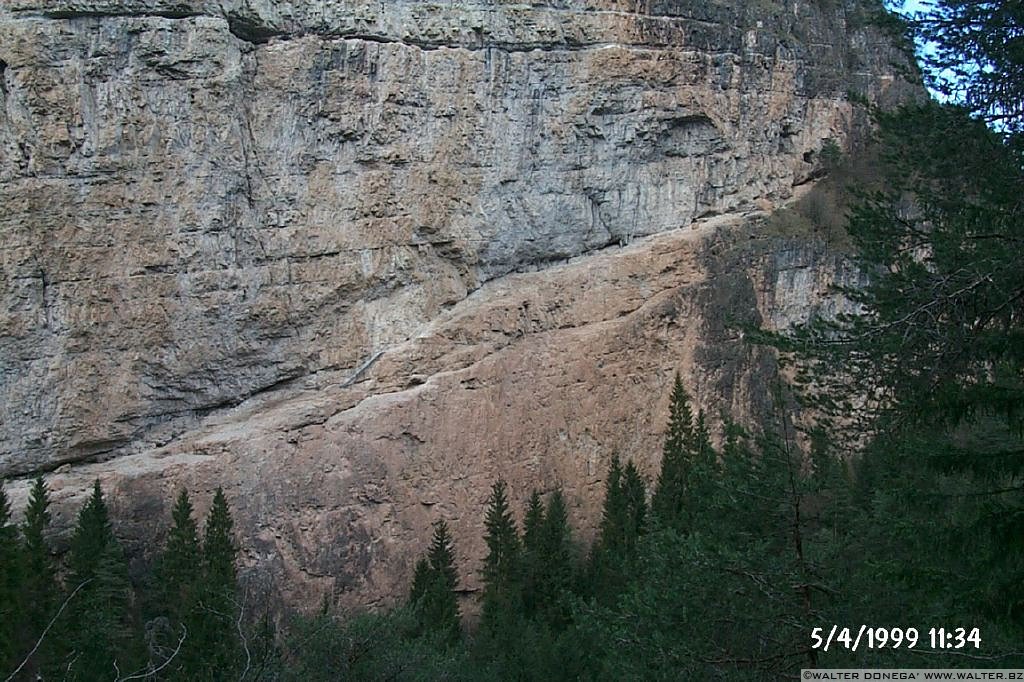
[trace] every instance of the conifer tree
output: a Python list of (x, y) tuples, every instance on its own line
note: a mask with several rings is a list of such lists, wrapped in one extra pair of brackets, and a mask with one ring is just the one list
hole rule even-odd
[(524, 516), (524, 547), (527, 552), (533, 552), (539, 549), (541, 534), (541, 529), (544, 525), (545, 513), (545, 507), (539, 491), (535, 489), (531, 493)]
[(626, 583), (632, 572), (632, 565), (636, 557), (637, 543), (646, 521), (647, 508), (643, 480), (632, 461), (628, 462), (624, 471), (616, 455), (610, 466), (606, 487), (606, 494), (599, 537), (595, 545), (591, 561), (591, 579), (595, 593), (599, 600), (605, 603), (612, 603)]
[[(172, 514), (172, 526), (169, 532), (166, 548), (161, 563), (161, 578), (162, 586), (166, 594), (167, 604), (175, 609), (187, 609), (194, 596), (194, 591), (198, 583), (202, 568), (200, 547), (197, 525), (193, 517), (193, 507), (186, 490), (183, 489), (178, 496)], [(181, 616), (180, 610), (176, 615)]]
[(617, 553), (623, 545), (624, 537), (628, 523), (627, 519), (628, 509), (622, 479), (623, 472), (619, 458), (617, 454), (612, 457), (606, 482), (605, 500), (603, 507), (598, 544), (603, 551)]
[(203, 555), (205, 578), (211, 590), (233, 598), (237, 590), (236, 564), (237, 550), (233, 535), (233, 522), (227, 501), (222, 488), (217, 487), (204, 530)]
[(93, 582), (83, 589), (75, 653), (76, 659), (72, 667), (75, 679), (84, 680), (110, 679), (118, 677), (117, 670), (123, 674), (134, 672), (141, 664), (141, 649), (138, 633), (138, 625), (134, 618), (132, 609), (134, 596), (128, 573), (126, 560), (120, 544), (115, 538), (110, 540), (97, 558)]
[(691, 436), (692, 440), (687, 446), (695, 461), (702, 462), (706, 462), (712, 450), (712, 446), (710, 440), (710, 436), (705, 414), (703, 410), (699, 410), (696, 418)]
[(545, 506), (539, 491), (535, 489), (531, 494), (524, 515), (524, 522), (523, 545), (524, 549), (523, 564), (523, 599), (524, 613), (528, 616), (534, 615), (537, 611), (542, 600), (542, 573), (544, 561), (543, 541), (546, 513)]
[(521, 608), (519, 590), (521, 553), (520, 538), (508, 503), (506, 483), (500, 479), (494, 483), (485, 516), (486, 542), (488, 550), (482, 573), (485, 587), (483, 597), (482, 618), (486, 627), (495, 626), (498, 620), (516, 615)]
[(113, 534), (107, 506), (98, 479), (94, 484), (93, 493), (80, 511), (71, 544), (69, 563), (70, 572), (69, 593), (79, 589), (77, 598), (69, 604), (68, 637), (70, 656), (67, 678), (78, 680), (92, 680), (116, 677), (118, 672), (132, 672), (140, 661), (140, 650), (132, 615), (133, 596), (123, 553)]
[(76, 526), (71, 542), (69, 558), (69, 572), (68, 589), (73, 591), (77, 586), (90, 581), (94, 578), (99, 560), (106, 548), (114, 539), (108, 510), (98, 478), (94, 483), (92, 494), (78, 514)]
[(236, 623), (238, 615), (236, 563), (237, 549), (233, 535), (233, 522), (223, 488), (217, 487), (205, 525), (202, 549), (203, 569), (200, 614), (197, 624), (198, 633), (193, 643), (204, 651), (203, 660), (205, 679), (221, 679), (231, 676), (239, 661), (240, 649)]
[(686, 523), (686, 494), (688, 470), (691, 461), (692, 449), (700, 439), (695, 433), (692, 411), (689, 404), (689, 398), (682, 383), (680, 375), (676, 373), (670, 400), (670, 412), (668, 428), (664, 442), (661, 469), (651, 504), (654, 515), (664, 524), (680, 528)]
[(622, 579), (621, 561), (624, 538), (629, 521), (625, 493), (622, 480), (622, 470), (618, 455), (613, 455), (606, 480), (604, 501), (599, 534), (593, 548), (590, 563), (590, 581), (594, 592), (598, 599), (604, 602), (610, 601), (620, 590)]
[(454, 558), (454, 550), (453, 541), (446, 522), (442, 518), (434, 524), (434, 532), (431, 545), (427, 555), (432, 571), (441, 577), (441, 581), (453, 595), (458, 581)]
[(169, 532), (166, 547), (160, 563), (160, 590), (163, 600), (162, 607), (170, 618), (172, 626), (172, 637), (167, 651), (173, 651), (183, 631), (185, 639), (180, 649), (167, 670), (168, 675), (189, 679), (201, 675), (203, 651), (198, 638), (204, 631), (202, 620), (205, 615), (200, 608), (201, 580), (203, 573), (202, 554), (199, 541), (197, 525), (193, 517), (193, 507), (187, 492), (184, 488), (179, 494), (172, 512), (172, 526)]
[(631, 554), (635, 551), (640, 536), (644, 533), (647, 523), (648, 507), (646, 499), (646, 487), (643, 479), (633, 461), (628, 461), (624, 470), (622, 485), (623, 495), (627, 512), (627, 524), (624, 537), (626, 551)]
[(541, 532), (541, 562), (539, 584), (540, 607), (553, 625), (560, 626), (567, 624), (569, 616), (568, 599), (572, 590), (575, 571), (575, 561), (571, 533), (563, 493), (557, 488), (552, 494), (548, 502)]
[(454, 561), (454, 550), (452, 538), (446, 522), (442, 519), (435, 523), (431, 545), (425, 558), (417, 563), (411, 594), (412, 606), (417, 617), (419, 635), (437, 636), (442, 643), (451, 644), (457, 642), (460, 636), (460, 619), (456, 591), (458, 581)]
[(426, 556), (422, 556), (416, 563), (410, 591), (409, 603), (414, 606), (424, 598), (430, 590), (434, 577), (430, 567), (430, 563)]
[(21, 549), (16, 527), (10, 523), (11, 513), (10, 506), (1, 481), (0, 484), (0, 670), (12, 669), (16, 664), (15, 659), (18, 654), (19, 629), (23, 624), (22, 575)]
[[(50, 522), (48, 490), (41, 476), (37, 477), (33, 484), (22, 527), (25, 551), (25, 571), (24, 594), (26, 608), (23, 645), (29, 651), (44, 630), (57, 609), (57, 588), (53, 563), (44, 535)], [(56, 649), (55, 638), (47, 638), (41, 644), (32, 662), (32, 669), (44, 672), (54, 658)]]

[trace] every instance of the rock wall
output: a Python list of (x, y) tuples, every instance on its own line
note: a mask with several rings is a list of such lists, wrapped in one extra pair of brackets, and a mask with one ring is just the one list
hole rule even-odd
[[(919, 92), (905, 81), (907, 59), (872, 22), (873, 2), (805, 1), (565, 0), (544, 3), (213, 0), (7, 0), (0, 12), (0, 476), (51, 470), (68, 503), (95, 474), (125, 491), (127, 525), (152, 527), (172, 489), (185, 483), (202, 492), (224, 483), (238, 512), (251, 567), (271, 567), (288, 589), (357, 594), (368, 600), (395, 593), (407, 576), (398, 569), (439, 513), (453, 519), (468, 558), (479, 555), (479, 508), (495, 475), (507, 475), (519, 496), (562, 480), (580, 517), (595, 506), (605, 464), (613, 449), (652, 466), (670, 375), (682, 368), (704, 405), (756, 415), (766, 366), (713, 312), (721, 302), (781, 325), (790, 316), (768, 302), (785, 269), (744, 260), (722, 270), (705, 248), (717, 229), (747, 223), (741, 215), (778, 206), (822, 173), (817, 155), (829, 139), (848, 147), (864, 119), (850, 93), (884, 104)], [(802, 283), (778, 298), (805, 315), (813, 297)], [(808, 269), (807, 282), (828, 281), (831, 269)], [(757, 258), (783, 258), (768, 247)]]
[[(235, 408), (206, 417), (202, 425), (162, 447), (93, 464), (61, 467), (47, 478), (57, 500), (55, 526), (68, 530), (94, 479), (99, 478), (113, 501), (117, 529), (135, 557), (152, 558), (178, 488), (187, 486), (203, 515), (217, 485), (223, 485), (234, 511), (246, 575), (262, 594), (279, 593), (288, 604), (315, 607), (327, 599), (349, 605), (376, 605), (406, 593), (416, 555), (426, 549), (434, 519), (446, 518), (456, 538), (461, 587), (468, 597), (479, 588), (479, 567), (485, 553), (483, 515), (490, 486), (499, 476), (508, 480), (513, 507), (521, 512), (532, 489), (564, 489), (571, 521), (587, 541), (600, 514), (605, 473), (612, 452), (637, 463), (650, 482), (656, 477), (672, 379), (677, 370), (720, 436), (718, 414), (739, 414), (755, 424), (769, 418), (768, 398), (776, 373), (772, 354), (746, 343), (740, 330), (745, 325), (789, 325), (831, 304), (828, 287), (853, 275), (819, 246), (756, 237), (763, 219), (756, 214), (744, 218), (724, 217), (576, 259), (537, 272), (514, 274), (488, 283), (430, 323), (413, 338), (381, 354), (356, 382), (308, 388), (292, 386), (255, 396)], [(17, 505), (27, 497), (28, 480), (12, 488)]]

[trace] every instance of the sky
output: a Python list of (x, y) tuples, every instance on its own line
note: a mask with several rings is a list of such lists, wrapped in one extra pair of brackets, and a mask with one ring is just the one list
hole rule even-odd
[(924, 3), (920, 0), (907, 0), (904, 2), (892, 2), (891, 5), (898, 7), (902, 4), (900, 11), (904, 13), (912, 13), (924, 9)]

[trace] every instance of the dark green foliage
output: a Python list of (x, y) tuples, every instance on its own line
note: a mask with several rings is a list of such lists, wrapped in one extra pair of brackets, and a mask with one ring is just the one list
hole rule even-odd
[(629, 523), (627, 504), (622, 478), (623, 474), (621, 464), (617, 455), (613, 455), (606, 480), (605, 493), (598, 543), (598, 547), (603, 551), (618, 552), (626, 542), (627, 527)]
[(202, 651), (202, 669), (198, 679), (219, 679), (232, 675), (241, 660), (242, 654), (237, 625), (240, 610), (236, 572), (237, 549), (233, 533), (233, 522), (223, 489), (217, 487), (205, 525), (202, 548), (202, 584), (199, 593), (198, 616), (195, 621), (195, 632), (191, 643)]
[[(193, 517), (194, 510), (187, 491), (182, 489), (172, 511), (172, 526), (168, 534), (167, 543), (160, 561), (158, 587), (161, 593), (160, 613), (168, 617), (169, 625), (162, 640), (150, 645), (162, 659), (175, 655), (164, 671), (165, 677), (178, 679), (194, 679), (202, 675), (205, 653), (201, 638), (208, 632), (216, 632), (219, 623), (223, 627), (223, 620), (205, 610), (201, 601), (205, 584), (203, 560), (197, 525)], [(213, 620), (212, 628), (207, 624), (207, 620)], [(180, 649), (176, 646), (184, 635)]]
[(466, 680), (485, 679), (468, 674), (466, 662), (459, 649), (453, 649), (447, 640), (433, 632), (419, 633), (419, 618), (413, 609), (405, 606), (383, 614), (357, 614), (341, 619), (323, 614), (314, 619), (300, 619), (293, 626), (285, 643), (281, 662), (276, 670), (268, 670), (260, 679), (302, 682), (333, 682), (337, 680), (400, 681)]
[(617, 456), (613, 456), (606, 482), (606, 490), (599, 536), (592, 551), (590, 571), (591, 586), (598, 599), (605, 603), (615, 600), (635, 568), (637, 546), (646, 522), (647, 505), (643, 481), (633, 463), (629, 461), (624, 472)]
[(175, 609), (186, 608), (194, 599), (194, 591), (198, 583), (202, 568), (201, 555), (197, 524), (193, 517), (194, 510), (187, 491), (183, 489), (179, 494), (172, 512), (172, 526), (168, 534), (167, 544), (161, 561), (162, 586), (167, 594), (167, 605)]
[(523, 540), (523, 611), (527, 619), (541, 619), (556, 630), (564, 627), (568, 620), (569, 604), (577, 579), (579, 566), (565, 507), (565, 499), (557, 488), (545, 506), (538, 491), (531, 494), (526, 507)]
[(509, 617), (517, 615), (521, 610), (522, 549), (517, 529), (507, 500), (507, 487), (504, 481), (499, 479), (493, 486), (485, 517), (485, 541), (489, 552), (484, 561), (483, 574), (484, 588), (482, 610), (482, 620), (484, 627), (497, 627)]
[(68, 592), (79, 591), (68, 605), (67, 634), (68, 655), (67, 660), (68, 678), (78, 680), (108, 679), (134, 671), (141, 665), (142, 655), (137, 624), (133, 615), (134, 594), (128, 578), (126, 562), (121, 548), (113, 534), (109, 514), (100, 484), (96, 480), (91, 496), (79, 513), (70, 549)]
[(434, 525), (434, 530), (431, 545), (428, 551), (428, 559), (431, 570), (439, 577), (446, 590), (454, 594), (458, 580), (455, 566), (453, 541), (446, 522), (441, 518)]
[(68, 563), (69, 567), (68, 588), (72, 591), (78, 586), (94, 579), (99, 561), (105, 550), (114, 540), (109, 514), (100, 483), (96, 480), (90, 497), (79, 512), (74, 533), (72, 538)]
[(1024, 34), (1024, 15), (1018, 2), (1003, 2), (968, 0), (938, 0), (925, 11), (917, 14), (911, 25), (923, 43), (931, 47), (920, 55), (931, 71), (930, 85), (950, 99), (963, 103), (984, 120), (1014, 133), (1024, 132), (1024, 49), (1021, 42)]
[(532, 565), (536, 573), (531, 581), (535, 590), (534, 603), (543, 617), (555, 627), (563, 627), (568, 621), (571, 596), (577, 571), (577, 560), (563, 494), (560, 489), (556, 489), (549, 498), (541, 527), (536, 559)]
[(411, 584), (409, 603), (414, 605), (423, 599), (427, 594), (431, 588), (435, 577), (431, 569), (429, 559), (425, 556), (420, 557), (415, 565), (413, 577)]
[(540, 584), (543, 568), (543, 529), (545, 525), (545, 507), (539, 491), (533, 489), (524, 514), (523, 555), (523, 590), (522, 594), (524, 614), (531, 617), (536, 614), (539, 608), (539, 601), (542, 588)]
[(646, 484), (633, 461), (628, 461), (625, 467), (622, 482), (622, 491), (625, 499), (626, 515), (626, 523), (623, 536), (625, 553), (630, 554), (635, 550), (635, 546), (647, 526), (648, 507), (646, 499)]
[(435, 522), (431, 545), (425, 557), (420, 559), (416, 566), (410, 598), (410, 606), (416, 615), (418, 626), (417, 635), (434, 637), (448, 645), (454, 645), (461, 636), (460, 617), (456, 591), (458, 579), (454, 561), (454, 548), (450, 532), (445, 521), (441, 519)]
[(538, 550), (540, 546), (541, 530), (544, 525), (545, 511), (544, 505), (539, 491), (533, 490), (527, 504), (524, 516), (524, 547), (527, 552), (534, 552)]
[(662, 466), (651, 502), (651, 511), (661, 524), (672, 527), (683, 533), (692, 522), (695, 508), (704, 493), (703, 487), (715, 466), (716, 454), (712, 448), (705, 416), (701, 410), (694, 420), (687, 393), (677, 372), (671, 395), (669, 425), (664, 439)]
[[(33, 484), (22, 527), (25, 557), (24, 561), (25, 573), (23, 592), (25, 606), (24, 621), (21, 644), (23, 653), (27, 653), (42, 634), (58, 607), (58, 593), (53, 562), (50, 550), (46, 544), (44, 535), (50, 522), (48, 490), (42, 478), (37, 476)], [(38, 662), (55, 660), (56, 643), (53, 638), (45, 638), (30, 664), (28, 672), (36, 671), (44, 674), (53, 670), (44, 670)]]
[(835, 544), (829, 532), (824, 532), (820, 496), (824, 483), (815, 475), (801, 474), (801, 455), (782, 437), (765, 434), (757, 455), (752, 457), (734, 428), (721, 467), (701, 466), (690, 468), (687, 487), (700, 491), (685, 531), (661, 524), (640, 539), (639, 557), (618, 600), (586, 611), (579, 620), (583, 640), (591, 640), (599, 660), (593, 676), (603, 679), (781, 679), (801, 665), (815, 662), (807, 646), (810, 629), (822, 616), (823, 606), (811, 585), (828, 586), (822, 574), (834, 555)]
[(851, 215), (850, 231), (858, 246), (859, 265), (870, 277), (862, 287), (845, 289), (846, 295), (859, 306), (863, 314), (814, 323), (785, 339), (781, 347), (794, 351), (804, 398), (825, 417), (821, 423), (837, 440), (871, 444), (905, 453), (907, 470), (931, 469), (940, 488), (944, 477), (956, 479), (958, 494), (984, 500), (984, 504), (947, 504), (938, 526), (921, 525), (935, 547), (946, 547), (968, 538), (971, 552), (985, 558), (986, 590), (971, 589), (959, 598), (979, 600), (965, 606), (1003, 603), (1004, 615), (1023, 625), (1021, 605), (1024, 580), (1024, 551), (1011, 528), (1024, 512), (1024, 275), (1019, 262), (1024, 238), (1024, 175), (1016, 153), (1004, 134), (993, 132), (962, 109), (931, 104), (879, 116), (880, 136), (888, 152), (885, 169), (889, 190), (867, 196)]
[(218, 487), (215, 492), (210, 511), (205, 525), (202, 551), (205, 581), (211, 591), (222, 593), (232, 598), (237, 589), (236, 580), (236, 557), (237, 553), (233, 533), (233, 522), (223, 489)]
[(22, 593), (24, 572), (21, 544), (18, 537), (17, 529), (11, 522), (11, 509), (1, 480), (0, 482), (0, 671), (13, 669), (19, 661), (15, 660), (19, 652), (20, 629), (24, 624), (23, 608), (25, 604)]
[(678, 373), (676, 373), (670, 400), (670, 413), (668, 427), (665, 437), (661, 467), (651, 504), (653, 514), (664, 524), (680, 527), (686, 522), (686, 500), (687, 472), (690, 455), (690, 445), (694, 442), (693, 415), (689, 403), (689, 399)]

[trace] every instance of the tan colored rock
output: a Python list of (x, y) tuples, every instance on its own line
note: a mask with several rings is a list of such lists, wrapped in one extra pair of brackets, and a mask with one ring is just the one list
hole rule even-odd
[[(479, 587), (478, 569), (483, 556), (483, 511), (490, 484), (500, 476), (508, 480), (514, 505), (521, 509), (531, 490), (564, 487), (572, 521), (588, 540), (603, 497), (603, 478), (612, 452), (636, 462), (653, 482), (672, 377), (679, 370), (696, 401), (713, 417), (726, 410), (755, 421), (764, 416), (774, 366), (770, 354), (745, 344), (733, 323), (768, 321), (791, 324), (788, 281), (806, 278), (799, 300), (818, 308), (837, 270), (836, 260), (815, 249), (750, 239), (758, 228), (752, 219), (721, 219), (610, 249), (538, 272), (512, 275), (486, 284), (438, 318), (414, 338), (382, 354), (353, 384), (328, 383), (314, 390), (284, 388), (209, 418), (198, 428), (163, 448), (51, 475), (62, 509), (74, 509), (96, 476), (112, 494), (121, 534), (136, 540), (135, 551), (150, 553), (154, 527), (164, 527), (175, 491), (183, 485), (193, 491), (202, 512), (217, 484), (224, 485), (235, 514), (248, 577), (272, 576), (288, 604), (317, 606), (325, 597), (349, 604), (379, 604), (405, 593), (416, 553), (425, 547), (433, 519), (446, 518), (457, 539), (461, 587), (470, 594)], [(28, 483), (19, 487), (14, 499), (23, 499)], [(57, 524), (68, 525), (70, 511)]]
[(785, 202), (822, 172), (816, 155), (828, 139), (849, 146), (866, 120), (849, 93), (885, 103), (919, 92), (898, 77), (907, 60), (866, 20), (873, 2), (826, 9), (819, 3), (562, 0), (550, 3), (317, 0), (10, 0), (0, 10), (0, 476), (53, 470), (64, 527), (80, 492), (97, 474), (120, 493), (125, 532), (139, 540), (163, 521), (172, 491), (185, 484), (204, 498), (222, 483), (238, 513), (247, 566), (270, 568), (295, 603), (310, 603), (321, 592), (369, 602), (402, 592), (410, 551), (420, 547), (433, 517), (446, 515), (457, 533), (467, 589), (473, 589), (480, 547), (480, 505), (493, 478), (506, 475), (520, 500), (534, 486), (565, 485), (575, 521), (593, 513), (610, 452), (636, 458), (648, 473), (656, 463), (666, 384), (678, 367), (705, 408), (757, 416), (769, 364), (725, 327), (718, 306), (780, 326), (820, 308), (813, 296), (837, 271), (812, 252), (704, 245), (714, 229), (693, 222), (719, 215), (727, 225)]

